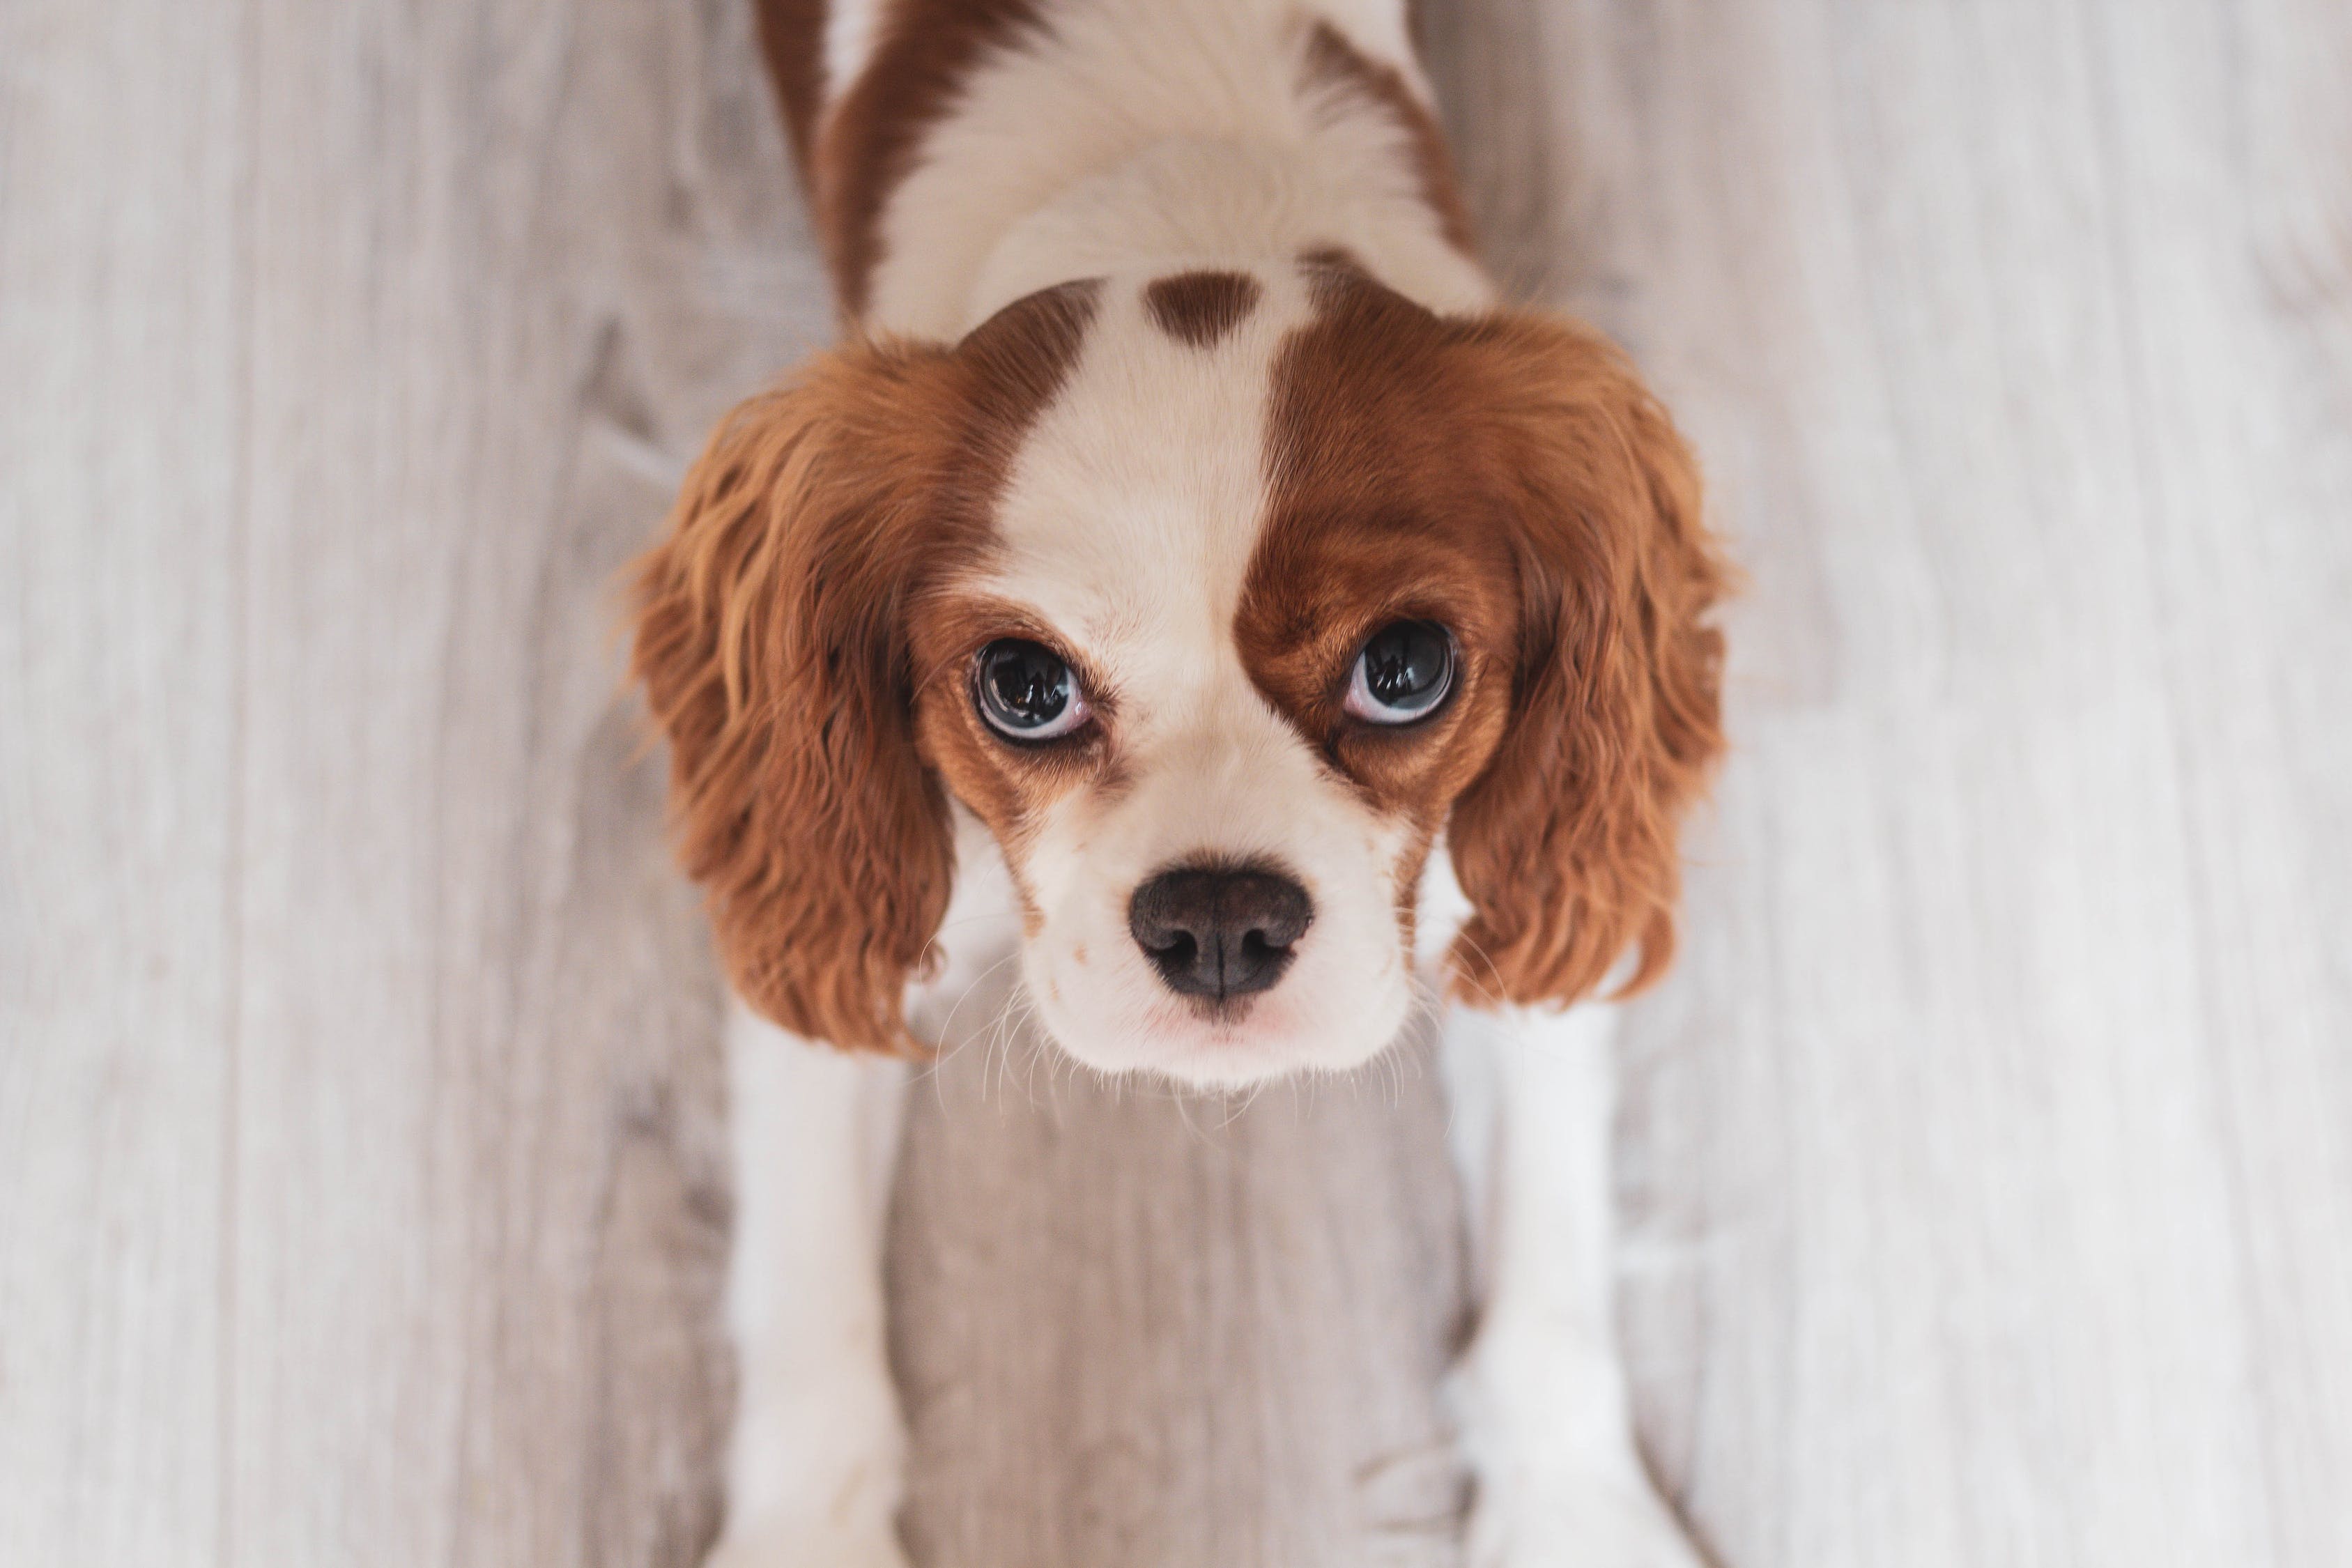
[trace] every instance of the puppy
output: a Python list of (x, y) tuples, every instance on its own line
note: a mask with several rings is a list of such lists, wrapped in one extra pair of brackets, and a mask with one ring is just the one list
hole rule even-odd
[(906, 1072), (975, 974), (1013, 957), (1045, 1030), (1080, 1063), (1218, 1089), (1360, 1067), (1395, 1040), (1418, 1002), (1444, 997), (1447, 1069), (1488, 1297), (1454, 1392), (1478, 1485), (1469, 1539), (1474, 1563), (1687, 1564), (1695, 1560), (1634, 1455), (1609, 1309), (1610, 1012), (1590, 996), (1642, 986), (1666, 964), (1674, 936), (1677, 824), (1719, 751), (1717, 600), (1725, 580), (1688, 452), (1621, 355), (1575, 324), (1501, 310), (1480, 267), (1397, 0), (763, 0), (761, 33), (848, 329), (845, 341), (725, 419), (635, 578), (634, 667), (669, 742), (681, 858), (703, 886), (738, 1007), (730, 1047), (739, 1204), (730, 1310), (741, 1373), (721, 1559), (761, 1568), (895, 1566), (903, 1436), (885, 1359), (878, 1242)]

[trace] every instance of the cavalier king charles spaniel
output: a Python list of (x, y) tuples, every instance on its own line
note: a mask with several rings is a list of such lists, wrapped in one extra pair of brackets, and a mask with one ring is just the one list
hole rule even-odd
[(729, 1308), (741, 1373), (719, 1560), (735, 1568), (896, 1566), (904, 1435), (885, 1357), (879, 1239), (908, 1065), (936, 1048), (942, 1013), (985, 969), (1014, 959), (1045, 1034), (1079, 1063), (1218, 1090), (1362, 1066), (1435, 1006), (1487, 1299), (1453, 1392), (1477, 1484), (1467, 1547), (1474, 1564), (1696, 1563), (1635, 1453), (1609, 1308), (1610, 997), (1647, 984), (1669, 961), (1678, 884), (1677, 826), (1719, 753), (1717, 603), (1727, 580), (1685, 445), (1622, 354), (1576, 323), (1503, 308), (1477, 259), (1399, 0), (761, 0), (761, 35), (846, 324), (845, 340), (725, 418), (635, 579), (634, 668), (669, 744), (680, 857), (701, 884), (736, 997), (729, 1058), (739, 1204)]

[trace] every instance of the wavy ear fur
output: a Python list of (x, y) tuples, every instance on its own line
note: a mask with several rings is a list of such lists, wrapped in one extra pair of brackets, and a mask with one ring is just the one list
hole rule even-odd
[(1474, 333), (1507, 510), (1516, 526), (1523, 613), (1511, 715), (1496, 754), (1454, 806), (1448, 834), (1458, 879), (1475, 911), (1454, 950), (1456, 991), (1465, 997), (1566, 1005), (1593, 990), (1630, 950), (1637, 957), (1623, 991), (1638, 989), (1661, 973), (1672, 956), (1679, 879), (1677, 828), (1723, 747), (1718, 707), (1723, 640), (1706, 617), (1728, 587), (1728, 571), (1703, 522), (1696, 468), (1668, 416), (1619, 353), (1582, 328), (1538, 317), (1500, 316)]
[(684, 865), (707, 889), (719, 952), (737, 992), (792, 1032), (849, 1048), (912, 1051), (902, 1013), (906, 984), (923, 972), (950, 895), (954, 866), (948, 793), (917, 743), (908, 618), (932, 587), (969, 566), (990, 546), (993, 501), (1024, 430), (1058, 388), (1092, 319), (1097, 286), (1081, 280), (1048, 288), (1007, 305), (954, 345), (860, 342), (817, 357), (784, 385), (738, 405), (689, 472), (663, 541), (635, 566), (633, 668), (672, 748), (672, 803)]
[(662, 541), (635, 565), (633, 668), (672, 748), (672, 804), (684, 865), (707, 889), (719, 951), (733, 985), (747, 1002), (795, 1033), (849, 1048), (907, 1049), (900, 998), (944, 916), (954, 870), (947, 796), (914, 746), (903, 612), (919, 577), (956, 538), (938, 526), (939, 420), (922, 416), (940, 398), (944, 350), (860, 345), (820, 356), (787, 384), (739, 405), (690, 471)]

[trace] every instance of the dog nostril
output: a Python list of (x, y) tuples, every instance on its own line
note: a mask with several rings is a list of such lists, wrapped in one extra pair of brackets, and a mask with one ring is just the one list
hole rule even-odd
[(1295, 944), (1312, 921), (1312, 902), (1303, 887), (1285, 874), (1259, 867), (1185, 868), (1160, 873), (1139, 887), (1130, 903), (1130, 928), (1135, 939), (1171, 988), (1181, 994), (1223, 1000), (1271, 988), (1289, 964)]

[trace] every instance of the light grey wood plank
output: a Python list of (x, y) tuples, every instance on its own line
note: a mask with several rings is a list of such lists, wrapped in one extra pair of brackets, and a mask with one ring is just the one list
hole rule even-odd
[(2352, 16), (2340, 6), (2302, 4), (2213, 16), (2169, 5), (2161, 16), (2189, 45), (2174, 58), (2149, 58), (2132, 17), (2106, 16), (2101, 36), (2120, 62), (2105, 95), (2106, 155), (2129, 194), (2133, 243), (2120, 264), (2134, 401), (2147, 429), (2140, 455), (2157, 611), (2171, 631), (2159, 668), (2174, 711), (2196, 955), (2194, 1004), (2208, 1046), (2206, 1096), (2226, 1152), (2233, 1288), (2247, 1326), (2242, 1363), (2253, 1402), (2251, 1442), (2276, 1561), (2310, 1565), (2352, 1559), (2352, 1516), (2342, 1478), (2352, 1471), (2352, 186), (2340, 149), (2352, 144)]
[(0, 1562), (162, 1565), (209, 1559), (219, 1533), (222, 1268), (234, 1018), (239, 506), (244, 270), (238, 224), (247, 89), (241, 4), (79, 7), (32, 0), (0, 9)]
[(717, 1522), (717, 1451), (730, 1375), (715, 1322), (725, 1223), (713, 973), (692, 899), (662, 847), (660, 773), (619, 679), (614, 574), (653, 533), (681, 468), (719, 409), (829, 331), (831, 311), (783, 184), (783, 160), (743, 7), (587, 3), (267, 7), (259, 30), (249, 652), (236, 1304), (232, 1556), (239, 1564), (689, 1563)]

